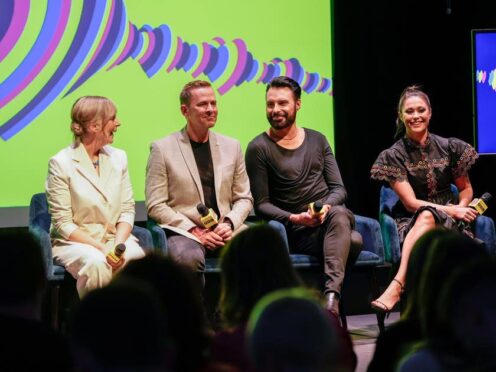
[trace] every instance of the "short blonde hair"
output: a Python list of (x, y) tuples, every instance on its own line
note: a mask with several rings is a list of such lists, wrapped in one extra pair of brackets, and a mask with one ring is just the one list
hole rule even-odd
[(94, 123), (98, 123), (102, 125), (115, 118), (116, 108), (113, 102), (108, 98), (100, 96), (82, 96), (74, 104), (71, 111), (71, 124), (70, 128), (74, 135), (74, 140), (76, 144), (79, 144), (81, 137), (86, 133), (88, 125)]
[(195, 80), (190, 82), (185, 85), (180, 93), (180, 104), (184, 104), (188, 106), (190, 102), (191, 98), (191, 91), (195, 89), (207, 87), (211, 87), (211, 85), (208, 81), (200, 80)]

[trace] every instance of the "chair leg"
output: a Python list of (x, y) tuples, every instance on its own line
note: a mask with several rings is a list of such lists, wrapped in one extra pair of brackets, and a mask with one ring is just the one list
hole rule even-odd
[(341, 296), (339, 303), (339, 310), (342, 327), (346, 330), (348, 330), (347, 324), (347, 320), (346, 315), (344, 311), (343, 299)]
[(50, 291), (51, 323), (52, 327), (56, 330), (59, 330), (59, 307), (60, 287), (60, 283), (56, 282), (58, 283), (52, 284)]
[[(370, 290), (375, 299), (379, 296), (379, 289), (378, 282), (376, 274), (376, 268), (374, 267), (373, 266), (369, 272), (369, 276)], [(385, 327), (385, 315), (386, 314), (377, 312), (376, 315), (380, 334), (384, 331)]]

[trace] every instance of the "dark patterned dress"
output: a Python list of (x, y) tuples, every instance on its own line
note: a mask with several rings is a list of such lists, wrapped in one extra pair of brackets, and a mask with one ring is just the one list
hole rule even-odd
[[(468, 171), (479, 156), (474, 148), (465, 142), (455, 138), (445, 138), (429, 133), (424, 146), (420, 145), (405, 137), (399, 140), (391, 147), (380, 154), (371, 169), (371, 179), (388, 182), (403, 181), (408, 181), (418, 199), (441, 205), (458, 204), (458, 195), (450, 188), (457, 178), (467, 175)], [(436, 223), (450, 229), (459, 229), (455, 220), (444, 212), (432, 207), (423, 207), (414, 214), (407, 211), (400, 199), (392, 209), (392, 216), (397, 224), (401, 244), (412, 226), (419, 212), (426, 209), (430, 210), (436, 219)], [(474, 237), (469, 228), (464, 228), (462, 232)]]

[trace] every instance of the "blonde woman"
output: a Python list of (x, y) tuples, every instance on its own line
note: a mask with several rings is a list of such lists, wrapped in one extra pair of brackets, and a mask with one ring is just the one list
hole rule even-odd
[[(74, 135), (74, 143), (56, 154), (49, 162), (49, 169), (46, 184), (46, 192), (52, 220), (51, 231), (53, 258), (60, 264), (77, 280), (77, 288), (80, 298), (92, 289), (104, 286), (111, 280), (113, 271), (118, 270), (127, 261), (143, 257), (144, 252), (131, 232), (134, 222), (135, 212), (133, 194), (127, 167), (127, 157), (125, 152), (110, 146), (120, 123), (116, 116), (116, 108), (112, 101), (104, 97), (86, 96), (78, 99), (72, 107), (71, 118), (71, 130)], [(127, 248), (122, 258), (118, 261), (108, 259), (106, 255), (122, 242)]]

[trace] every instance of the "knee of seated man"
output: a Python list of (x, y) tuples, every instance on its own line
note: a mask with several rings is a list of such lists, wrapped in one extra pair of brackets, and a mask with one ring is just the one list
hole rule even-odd
[(329, 212), (331, 221), (332, 220), (332, 225), (341, 225), (349, 227), (351, 230), (351, 213), (348, 209), (344, 207), (339, 205), (340, 206), (333, 206)]

